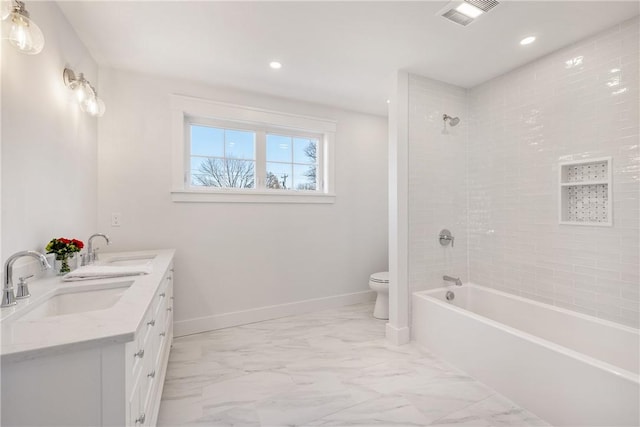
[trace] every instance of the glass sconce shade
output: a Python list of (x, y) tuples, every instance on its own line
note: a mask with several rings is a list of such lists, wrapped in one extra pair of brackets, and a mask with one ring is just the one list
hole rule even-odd
[(33, 55), (40, 53), (44, 46), (44, 37), (42, 32), (38, 26), (30, 19), (23, 2), (17, 1), (10, 12), (7, 14), (3, 10), (2, 38), (8, 40), (10, 44), (23, 53)]
[(96, 97), (97, 107), (97, 114), (95, 114), (99, 117), (102, 117), (105, 113), (106, 109), (106, 105), (105, 104), (101, 98)]
[(63, 72), (63, 80), (66, 86), (73, 90), (79, 103), (81, 110), (92, 116), (101, 117), (104, 115), (106, 108), (104, 103), (97, 95), (95, 88), (85, 79), (83, 74), (81, 73), (76, 77), (75, 73), (70, 68), (65, 68)]
[(82, 102), (80, 104), (81, 109), (85, 112), (93, 116), (101, 117), (104, 115), (106, 108), (104, 102), (94, 94), (89, 97)]

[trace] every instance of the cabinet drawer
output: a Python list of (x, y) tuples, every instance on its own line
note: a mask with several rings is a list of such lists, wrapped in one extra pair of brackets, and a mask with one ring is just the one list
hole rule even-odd
[(132, 378), (136, 378), (142, 368), (144, 362), (144, 358), (146, 354), (146, 351), (144, 347), (140, 345), (141, 340), (139, 336), (137, 339), (130, 343), (127, 347), (127, 356), (133, 360), (131, 367)]
[(169, 283), (167, 290), (167, 303), (166, 307), (165, 312), (166, 329), (167, 337), (173, 337), (173, 308), (174, 304), (173, 287), (173, 283)]
[(141, 382), (139, 377), (133, 387), (130, 395), (128, 404), (129, 406), (129, 426), (138, 426), (145, 425), (146, 419), (146, 414), (145, 414), (142, 406), (141, 391)]
[(161, 366), (163, 355), (166, 350), (165, 348), (168, 343), (168, 339), (171, 333), (172, 320), (171, 316), (167, 316), (163, 325), (158, 335), (158, 350), (156, 356), (156, 361), (155, 363), (157, 367)]
[(133, 358), (132, 373), (134, 377), (137, 376), (145, 360), (154, 358), (154, 337), (155, 333), (159, 328), (159, 326), (163, 326), (165, 321), (164, 316), (158, 324), (155, 307), (151, 307), (144, 316), (143, 321), (136, 335), (137, 335), (130, 348), (130, 353)]
[(156, 295), (156, 300), (158, 304), (158, 307), (162, 306), (166, 306), (167, 302), (170, 298), (171, 296), (168, 291), (168, 287), (165, 280), (165, 284), (163, 284), (158, 292), (157, 297)]
[(148, 414), (151, 412), (150, 403), (153, 395), (155, 382), (156, 382), (156, 376), (159, 375), (159, 367), (156, 366), (156, 359), (157, 349), (153, 348), (153, 352), (146, 360), (142, 371), (140, 375), (140, 404), (143, 411)]
[(164, 331), (166, 322), (167, 310), (172, 294), (171, 290), (172, 288), (171, 284), (172, 278), (170, 270), (162, 280), (155, 295), (146, 312), (142, 322), (136, 334), (136, 338), (129, 347), (128, 353), (134, 360), (132, 366), (132, 373), (134, 377), (140, 374), (145, 375), (149, 372), (140, 372), (144, 361), (150, 359), (156, 361), (156, 353), (160, 347), (160, 333)]

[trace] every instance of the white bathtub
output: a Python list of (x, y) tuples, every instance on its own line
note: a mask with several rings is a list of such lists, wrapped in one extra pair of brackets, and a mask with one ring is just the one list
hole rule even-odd
[[(476, 285), (469, 284), (461, 287), (451, 287), (413, 293), (412, 338), (420, 345), (554, 425), (579, 426), (640, 426), (639, 405), (639, 330)], [(445, 294), (448, 289), (456, 293), (453, 302), (446, 301)]]

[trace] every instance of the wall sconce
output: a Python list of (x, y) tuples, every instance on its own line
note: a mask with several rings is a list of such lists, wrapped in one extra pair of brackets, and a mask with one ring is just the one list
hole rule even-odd
[(77, 77), (71, 69), (65, 68), (63, 72), (63, 79), (66, 86), (75, 91), (77, 99), (83, 111), (93, 116), (101, 117), (104, 115), (106, 108), (104, 103), (97, 95), (97, 91), (84, 76), (81, 72)]
[(2, 38), (8, 40), (10, 44), (23, 53), (33, 55), (40, 53), (44, 46), (44, 37), (42, 32), (38, 26), (29, 18), (29, 13), (25, 8), (24, 2), (17, 0), (13, 0), (9, 2), (5, 2), (2, 12)]

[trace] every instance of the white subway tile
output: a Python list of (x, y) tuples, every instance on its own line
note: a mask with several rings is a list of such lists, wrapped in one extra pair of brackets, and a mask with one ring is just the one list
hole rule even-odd
[[(624, 23), (470, 90), (469, 94), (470, 114), (473, 118), (468, 144), (469, 219), (473, 224), (469, 229), (470, 278), (473, 282), (493, 286), (483, 281), (490, 277), (500, 277), (500, 271), (507, 271), (506, 277), (526, 295), (552, 303), (625, 323), (638, 325), (637, 312), (639, 256), (640, 152), (638, 140), (638, 18)], [(558, 226), (557, 210), (558, 161), (613, 156), (613, 227)], [(501, 239), (487, 239), (482, 233), (489, 229), (502, 231)], [(572, 68), (566, 68), (566, 61), (581, 57), (582, 63)], [(530, 247), (519, 252), (515, 239), (529, 243)], [(478, 259), (499, 261), (479, 266)], [(482, 278), (476, 278), (477, 271), (483, 271)], [(622, 314), (622, 308), (635, 315)], [(602, 297), (596, 306), (595, 296)]]
[[(589, 314), (638, 327), (640, 198), (639, 89), (638, 55), (640, 30), (637, 17), (470, 90), (466, 90), (418, 76), (410, 76), (409, 176), (410, 202), (409, 228), (410, 240), (409, 274), (411, 290), (442, 286), (442, 274), (457, 274), (474, 282)], [(604, 156), (613, 156), (613, 227), (570, 226), (558, 224), (558, 165), (560, 161), (585, 159)], [(441, 228), (455, 229), (455, 248), (441, 248), (436, 236)], [(446, 135), (441, 134), (443, 113), (461, 117), (461, 124)], [(582, 57), (579, 66), (567, 68), (567, 61)]]

